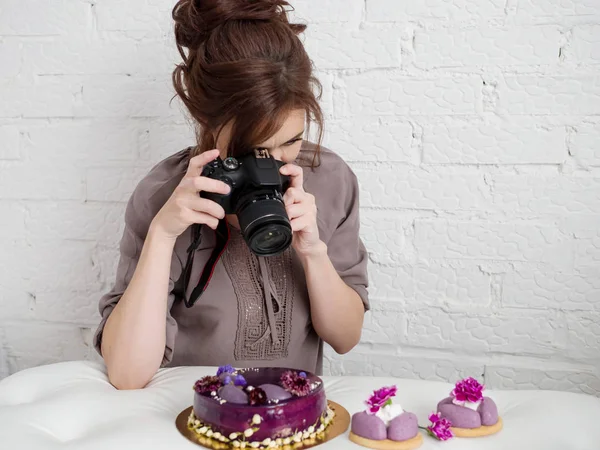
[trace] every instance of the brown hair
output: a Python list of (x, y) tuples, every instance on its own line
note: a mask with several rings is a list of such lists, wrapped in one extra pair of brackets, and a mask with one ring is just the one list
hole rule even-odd
[(308, 125), (315, 122), (318, 127), (317, 144), (312, 163), (317, 161), (323, 133), (323, 114), (318, 102), (323, 88), (314, 76), (312, 64), (298, 35), (306, 29), (306, 25), (289, 23), (286, 8), (291, 5), (285, 0), (179, 0), (173, 10), (177, 48), (184, 61), (173, 71), (173, 81), (176, 92), (198, 125), (196, 154), (215, 148), (216, 143), (213, 134), (228, 123), (232, 123), (232, 139), (226, 153), (234, 156), (269, 138), (280, 129), (288, 113), (295, 109), (306, 110)]

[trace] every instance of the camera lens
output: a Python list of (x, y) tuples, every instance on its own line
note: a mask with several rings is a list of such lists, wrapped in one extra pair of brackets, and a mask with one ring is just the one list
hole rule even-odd
[(291, 245), (293, 235), (290, 222), (281, 199), (273, 190), (260, 193), (253, 193), (240, 201), (237, 213), (242, 233), (251, 251), (259, 256), (272, 256), (282, 253)]

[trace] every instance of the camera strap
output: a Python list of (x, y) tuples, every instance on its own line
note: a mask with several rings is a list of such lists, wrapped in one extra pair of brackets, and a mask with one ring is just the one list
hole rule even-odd
[(213, 275), (217, 264), (227, 246), (230, 236), (230, 232), (229, 227), (225, 219), (219, 221), (218, 227), (215, 231), (216, 243), (210, 257), (204, 267), (199, 281), (197, 285), (193, 290), (189, 299), (186, 298), (186, 291), (190, 279), (194, 256), (201, 242), (201, 225), (193, 225), (192, 230), (192, 242), (190, 246), (187, 250), (188, 255), (186, 265), (184, 269), (182, 288), (184, 303), (187, 308), (191, 308), (205, 291)]

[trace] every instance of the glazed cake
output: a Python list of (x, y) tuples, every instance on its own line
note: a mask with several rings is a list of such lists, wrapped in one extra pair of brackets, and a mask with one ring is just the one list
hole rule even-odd
[(235, 369), (230, 366), (219, 367), (215, 376), (207, 376), (197, 381), (194, 386), (194, 398), (193, 409), (188, 420), (188, 428), (198, 436), (222, 443), (231, 448), (256, 448), (261, 449), (276, 448), (292, 445), (297, 447), (302, 443), (314, 443), (323, 436), (334, 415), (333, 411), (329, 409), (322, 380), (314, 374), (281, 368), (257, 368)]

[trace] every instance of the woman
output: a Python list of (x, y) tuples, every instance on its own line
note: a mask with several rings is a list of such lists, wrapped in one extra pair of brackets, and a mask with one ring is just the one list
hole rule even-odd
[[(118, 389), (142, 389), (161, 367), (188, 365), (281, 366), (321, 373), (323, 341), (342, 355), (359, 343), (364, 314), (368, 308), (367, 253), (359, 237), (358, 182), (349, 167), (333, 152), (304, 141), (308, 125), (316, 123), (322, 135), (322, 114), (313, 91), (319, 84), (312, 74), (312, 65), (298, 37), (306, 27), (288, 22), (284, 0), (179, 0), (173, 11), (177, 45), (183, 61), (172, 74), (176, 91), (198, 126), (198, 144), (161, 161), (137, 186), (128, 204), (115, 286), (100, 301), (101, 322), (93, 342), (107, 364), (109, 379)], [(239, 156), (249, 149), (259, 149), (285, 164), (279, 171), (292, 181), (283, 198), (293, 232), (292, 246), (278, 256), (258, 257), (246, 246), (235, 215), (226, 215), (222, 206), (199, 195), (203, 192), (225, 195), (231, 190), (227, 184), (201, 175), (203, 167), (218, 157)], [(204, 281), (201, 295), (194, 289)]]

